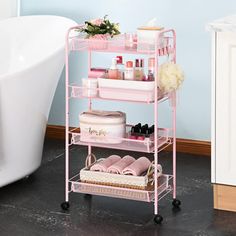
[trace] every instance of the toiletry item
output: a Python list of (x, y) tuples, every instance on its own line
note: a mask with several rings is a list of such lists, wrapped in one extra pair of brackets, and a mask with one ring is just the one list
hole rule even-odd
[(148, 75), (143, 75), (142, 80), (143, 81), (149, 81), (149, 79)]
[(125, 65), (123, 63), (123, 57), (121, 56), (116, 56), (117, 64), (117, 68), (119, 72), (119, 78), (123, 80), (124, 79), (124, 75)]
[(125, 33), (125, 49), (130, 50), (138, 49), (137, 48), (137, 34), (135, 33)]
[(129, 139), (137, 139), (137, 136), (135, 135), (131, 135), (130, 134)]
[(141, 134), (141, 123), (137, 123), (139, 124), (135, 125), (134, 129), (135, 133), (139, 134), (140, 132)]
[(142, 135), (138, 135), (140, 136), (137, 136), (137, 140), (139, 140), (143, 141), (145, 138), (146, 137)]
[(135, 133), (135, 127), (133, 125), (131, 128), (131, 132), (130, 130), (131, 134)]
[(143, 69), (144, 65), (144, 60), (142, 59), (136, 59), (135, 62), (134, 76), (135, 80), (137, 80), (141, 81), (143, 79), (144, 71)]
[(144, 59), (140, 59), (140, 63), (138, 64), (140, 64), (139, 71), (140, 69), (141, 79), (140, 79), (141, 81), (144, 75), (145, 77), (144, 68)]
[(141, 129), (141, 134), (146, 134), (146, 133), (148, 129), (148, 124), (146, 124), (142, 126)]
[[(160, 34), (160, 33), (164, 28), (158, 25), (156, 18), (149, 20), (144, 26), (138, 28), (137, 33), (137, 51), (141, 52), (146, 51), (150, 51), (148, 50), (154, 51), (155, 49), (155, 45), (157, 42), (157, 47), (162, 49), (163, 45), (163, 34)], [(156, 43), (156, 38), (158, 35), (158, 39)]]
[(156, 126), (152, 125), (150, 128), (150, 132), (153, 133), (154, 133), (154, 127)]
[(148, 79), (149, 81), (153, 81), (155, 78), (154, 74), (155, 72), (155, 58), (149, 58), (148, 61)]
[(98, 83), (97, 79), (91, 78), (83, 78), (82, 81), (83, 93), (82, 93), (84, 97), (96, 97), (97, 95), (98, 90), (97, 92)]
[(111, 79), (120, 79), (119, 76), (119, 72), (117, 66), (117, 59), (115, 58), (112, 59), (112, 64), (109, 70), (108, 71), (108, 78)]
[(126, 65), (124, 76), (124, 79), (127, 80), (134, 80), (134, 72), (133, 63), (132, 61), (128, 61), (127, 60)]
[(91, 78), (97, 78), (102, 77), (106, 72), (107, 74), (107, 69), (103, 68), (91, 68), (88, 73), (88, 77)]

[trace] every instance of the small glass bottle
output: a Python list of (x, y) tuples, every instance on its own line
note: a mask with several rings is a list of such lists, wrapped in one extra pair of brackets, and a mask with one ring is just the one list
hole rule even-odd
[(123, 63), (123, 57), (121, 56), (116, 56), (117, 63), (117, 67), (119, 72), (119, 78), (123, 80), (124, 78), (124, 73), (125, 67)]
[(124, 76), (124, 79), (127, 80), (134, 80), (134, 72), (133, 63), (132, 61), (128, 61), (127, 60), (126, 65)]
[(148, 61), (148, 80), (151, 81), (155, 80), (155, 75), (154, 77), (155, 71), (155, 58), (149, 58)]
[(136, 59), (135, 62), (134, 76), (135, 80), (137, 80), (141, 81), (143, 77), (144, 73), (143, 68), (144, 60), (142, 59)]

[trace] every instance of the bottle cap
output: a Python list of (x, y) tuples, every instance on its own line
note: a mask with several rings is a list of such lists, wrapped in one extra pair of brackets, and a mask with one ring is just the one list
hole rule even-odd
[(150, 132), (153, 133), (154, 133), (154, 130), (155, 126), (153, 124), (150, 128)]
[(117, 69), (117, 58), (114, 58), (113, 57), (112, 62), (110, 69), (114, 69), (113, 70)]
[(126, 67), (131, 68), (133, 68), (133, 61), (127, 61), (126, 63)]
[(138, 126), (140, 129), (142, 125), (140, 124), (142, 123), (139, 123), (135, 126)]
[(144, 66), (144, 59), (140, 59), (140, 67), (143, 68)]
[(116, 56), (117, 65), (118, 64), (123, 64), (123, 57), (121, 56)]
[(133, 125), (131, 128), (131, 134), (135, 132), (135, 127)]

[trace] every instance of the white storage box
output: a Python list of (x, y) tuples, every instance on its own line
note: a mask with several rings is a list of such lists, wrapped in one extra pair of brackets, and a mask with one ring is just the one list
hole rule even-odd
[[(122, 100), (136, 101), (145, 102), (153, 102), (155, 97), (154, 93), (155, 89), (155, 82), (153, 81), (140, 81), (120, 80), (106, 79), (102, 78), (98, 78), (99, 96), (102, 98)], [(163, 96), (160, 90), (159, 91), (159, 99), (162, 95)]]
[[(139, 27), (137, 31), (137, 51), (141, 51), (140, 52), (144, 51), (155, 50), (155, 46), (156, 38), (159, 32), (165, 28), (155, 27)], [(164, 37), (161, 35), (160, 35), (157, 42), (157, 47), (158, 49), (166, 47), (168, 43), (168, 38)]]
[(125, 137), (126, 125), (126, 117), (125, 113), (118, 111), (98, 111), (92, 110), (94, 111), (89, 111), (81, 113), (79, 117), (80, 123), (81, 138), (80, 141), (85, 142), (93, 142), (117, 144), (122, 142), (121, 138)]

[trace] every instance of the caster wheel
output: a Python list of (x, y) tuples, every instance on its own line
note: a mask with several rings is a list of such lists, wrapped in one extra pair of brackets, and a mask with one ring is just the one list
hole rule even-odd
[(157, 224), (161, 224), (163, 220), (163, 217), (162, 216), (158, 214), (159, 215), (155, 215), (154, 220), (155, 223)]
[(70, 206), (69, 202), (63, 202), (61, 205), (62, 210), (68, 210)]
[(177, 199), (173, 199), (172, 204), (174, 208), (179, 208), (181, 204), (181, 201)]

